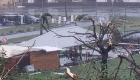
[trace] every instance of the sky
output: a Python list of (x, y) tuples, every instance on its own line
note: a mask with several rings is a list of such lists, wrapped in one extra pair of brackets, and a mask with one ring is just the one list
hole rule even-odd
[[(122, 0), (125, 2), (140, 2), (140, 0)], [(97, 2), (106, 2), (108, 0), (97, 0)], [(50, 2), (54, 1), (56, 0), (47, 0)], [(113, 1), (115, 0), (111, 0)]]
[[(140, 0), (122, 0), (125, 2), (140, 2)], [(97, 2), (106, 2), (108, 0), (97, 0)], [(111, 0), (113, 1), (115, 0)]]
[[(125, 2), (140, 2), (140, 0), (122, 0)], [(97, 0), (97, 2), (106, 2), (108, 0)], [(50, 2), (54, 1), (56, 0), (47, 0)], [(111, 0), (113, 1), (115, 0)]]

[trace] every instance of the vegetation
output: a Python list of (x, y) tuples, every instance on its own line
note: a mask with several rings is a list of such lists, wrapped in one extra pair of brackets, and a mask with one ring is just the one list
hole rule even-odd
[(16, 43), (29, 40), (34, 38), (40, 35), (32, 35), (30, 36), (21, 37), (17, 38), (13, 38), (8, 40), (8, 43)]
[(16, 26), (4, 27), (1, 29), (0, 30), (0, 34), (1, 36), (6, 35), (10, 35), (22, 32), (29, 32), (29, 30), (30, 28), (30, 31), (39, 30), (39, 26), (38, 28), (39, 25), (36, 24), (32, 25), (34, 24), (30, 25), (21, 25), (17, 27)]
[[(93, 60), (92, 62), (85, 64), (81, 64), (77, 66), (71, 67), (72, 72), (76, 73), (79, 77), (80, 79), (78, 80), (97, 80), (99, 79), (97, 75), (101, 75), (99, 74), (101, 73), (96, 70), (95, 69), (95, 68), (100, 69), (99, 61), (95, 61)], [(53, 73), (55, 72), (49, 71), (44, 71), (46, 72), (37, 73), (39, 74), (32, 75), (28, 73), (15, 74), (11, 74), (7, 79), (8, 80), (68, 80), (68, 77), (65, 75), (57, 75)], [(128, 70), (129, 64), (128, 62), (124, 60), (120, 68), (117, 78), (117, 80), (136, 80), (135, 76), (129, 68)], [(115, 70), (117, 67), (120, 61), (120, 59), (118, 58), (114, 58), (116, 59), (112, 59), (108, 61), (109, 79), (107, 80), (113, 80), (113, 78), (115, 74), (116, 70)], [(137, 64), (140, 64), (140, 57), (139, 59), (140, 55), (138, 54), (134, 56), (134, 58)], [(65, 70), (64, 70), (60, 71), (56, 71), (59, 72), (63, 72), (64, 74)]]
[[(129, 70), (128, 68), (130, 63), (128, 61), (124, 61), (124, 59), (122, 63), (122, 59), (118, 58), (119, 59), (109, 60), (108, 62), (109, 56), (108, 58), (108, 54), (112, 49), (113, 51), (115, 47), (118, 46), (118, 42), (121, 41), (117, 39), (121, 39), (121, 35), (118, 30), (118, 27), (120, 27), (119, 23), (115, 23), (119, 21), (117, 21), (112, 19), (112, 20), (106, 22), (102, 22), (96, 25), (95, 24), (95, 20), (91, 18), (88, 19), (92, 22), (92, 29), (93, 33), (84, 33), (86, 34), (78, 33), (74, 33), (76, 34), (87, 35), (91, 35), (88, 37), (93, 39), (87, 43), (90, 43), (88, 44), (83, 41), (82, 41), (78, 38), (74, 36), (66, 36), (60, 35), (58, 36), (65, 37), (73, 37), (84, 44), (85, 44), (85, 46), (98, 52), (101, 54), (101, 60), (97, 61), (93, 60), (90, 62), (86, 64), (80, 64), (79, 66), (73, 67), (72, 66), (72, 71), (78, 74), (80, 80), (129, 80), (135, 80), (135, 76), (132, 72), (134, 71), (131, 69)], [(10, 74), (7, 79), (14, 80), (65, 80), (68, 78), (65, 76), (55, 75), (51, 72), (43, 72), (40, 74), (34, 75), (30, 75), (30, 73), (26, 74), (28, 73), (23, 74), (15, 73), (14, 75)], [(41, 25), (41, 27), (45, 29), (47, 32), (47, 28), (45, 28), (44, 23), (45, 25), (45, 20), (47, 20), (48, 19), (44, 19)], [(20, 29), (16, 32), (24, 32), (24, 30)], [(107, 35), (108, 36), (106, 40), (104, 40), (105, 35)], [(48, 25), (48, 20), (46, 23), (47, 27)], [(29, 27), (28, 29), (27, 27), (27, 31), (30, 31)], [(134, 57), (136, 58), (140, 56), (138, 55)], [(8, 31), (11, 33), (13, 33), (13, 31)], [(132, 27), (132, 25), (131, 25), (127, 27)], [(126, 25), (128, 24), (126, 23), (125, 23)], [(121, 74), (125, 73), (124, 74), (124, 75)], [(84, 16), (86, 15), (82, 15)], [(83, 18), (85, 17), (81, 17)], [(79, 18), (78, 20), (80, 20)], [(99, 33), (99, 37), (98, 35)], [(45, 77), (46, 76), (48, 77)]]

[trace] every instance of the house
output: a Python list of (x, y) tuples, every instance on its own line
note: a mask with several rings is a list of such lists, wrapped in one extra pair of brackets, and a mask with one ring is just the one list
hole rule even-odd
[(0, 8), (4, 8), (8, 7), (9, 2), (11, 1), (9, 0), (2, 0), (0, 4)]
[(16, 2), (18, 1), (16, 0), (1, 0), (0, 5), (1, 10), (2, 9), (14, 7)]
[(67, 6), (73, 6), (71, 5), (76, 6), (83, 5), (81, 6), (85, 5), (86, 2), (86, 6), (89, 6), (88, 3), (92, 3), (92, 4), (96, 3), (96, 0), (21, 0), (17, 3), (20, 5), (28, 7), (55, 7), (60, 6), (58, 7), (62, 6), (61, 7), (65, 5), (65, 2)]
[[(79, 26), (67, 25), (66, 26), (52, 29), (48, 32), (44, 34), (30, 40), (22, 42), (22, 43), (17, 44), (17, 45), (24, 46), (32, 46), (30, 45), (34, 44), (34, 47), (49, 46), (60, 48), (66, 51), (63, 52), (65, 53), (60, 54), (60, 65), (63, 66), (65, 65), (63, 64), (69, 63), (72, 61), (67, 59), (74, 58), (79, 60), (80, 58), (81, 52), (81, 48), (79, 47), (83, 45), (84, 44), (73, 37), (64, 37), (67, 36), (74, 36), (81, 40), (85, 42), (88, 42), (89, 40), (89, 38), (86, 38), (89, 36), (85, 35), (81, 35), (77, 33), (81, 33), (82, 34), (92, 32), (88, 30), (80, 27)], [(63, 57), (65, 56), (69, 57), (67, 58)], [(34, 43), (35, 41), (35, 45)]]
[(11, 69), (15, 64), (16, 66), (20, 71), (24, 69), (25, 67), (29, 65), (34, 65), (32, 66), (36, 69), (34, 70), (53, 70), (58, 69), (60, 65), (59, 58), (58, 54), (61, 49), (54, 47), (47, 47), (49, 46), (41, 47), (34, 47), (30, 49), (30, 48), (18, 46), (12, 45), (2, 45), (0, 48), (1, 52), (5, 51), (3, 52), (5, 52), (5, 56), (4, 57), (6, 58), (7, 62), (5, 66), (6, 70), (7, 70)]
[[(68, 48), (76, 46), (78, 46), (84, 44), (73, 37), (64, 37), (67, 36), (74, 36), (82, 40), (83, 41), (89, 41), (89, 38), (87, 38), (87, 35), (84, 35), (76, 34), (77, 33), (85, 34), (84, 33), (92, 32), (88, 30), (80, 27), (78, 26), (68, 25), (63, 27), (57, 28), (55, 28), (48, 32), (42, 35), (27, 41), (25, 41), (21, 43), (20, 43), (16, 45), (25, 46), (31, 46), (33, 43), (35, 47), (47, 46), (58, 47), (56, 48), (61, 48), (65, 49), (63, 48)], [(34, 43), (35, 41), (35, 45)]]

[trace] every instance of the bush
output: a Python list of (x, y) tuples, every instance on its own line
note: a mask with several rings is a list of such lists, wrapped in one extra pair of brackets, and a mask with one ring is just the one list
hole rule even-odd
[(24, 33), (24, 30), (18, 30), (17, 33)]
[(26, 31), (28, 32), (32, 31), (29, 27)]

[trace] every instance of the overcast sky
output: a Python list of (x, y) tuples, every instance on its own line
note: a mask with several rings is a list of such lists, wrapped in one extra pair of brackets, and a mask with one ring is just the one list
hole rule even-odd
[[(125, 2), (140, 2), (140, 0), (122, 0)], [(97, 0), (97, 2), (106, 2), (108, 0)], [(113, 1), (115, 0), (111, 0)]]
[[(125, 2), (140, 2), (140, 0), (122, 0)], [(97, 0), (97, 2), (106, 2), (108, 0)], [(50, 2), (54, 1), (56, 0), (47, 0)], [(113, 1), (115, 0), (111, 0)]]

